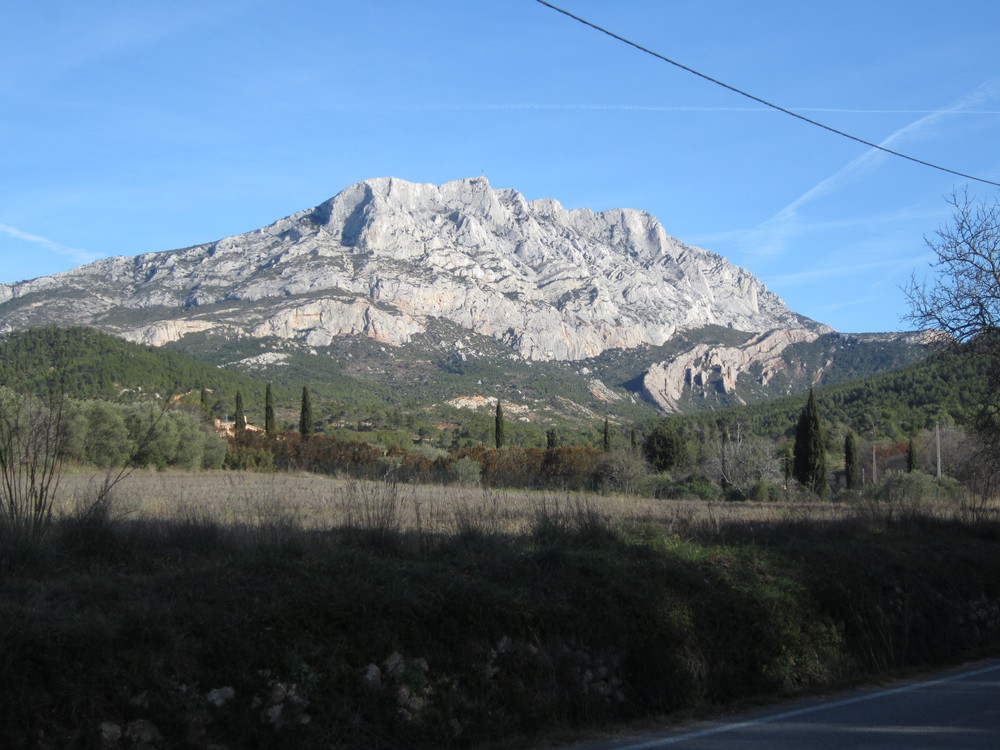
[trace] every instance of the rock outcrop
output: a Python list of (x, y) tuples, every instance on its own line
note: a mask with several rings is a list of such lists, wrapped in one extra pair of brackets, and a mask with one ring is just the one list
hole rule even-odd
[(741, 346), (712, 346), (700, 344), (673, 359), (651, 365), (642, 378), (642, 396), (668, 412), (676, 411), (686, 391), (707, 387), (711, 383), (725, 394), (736, 394), (738, 377), (751, 374), (762, 385), (766, 385), (773, 375), (787, 366), (782, 354), (787, 347), (796, 343), (815, 341), (819, 335), (815, 330), (791, 329), (771, 331), (757, 336)]
[(758, 333), (775, 329), (830, 330), (792, 312), (754, 276), (717, 255), (671, 238), (651, 214), (626, 208), (594, 213), (588, 209), (566, 210), (555, 199), (528, 201), (515, 190), (494, 190), (483, 177), (435, 186), (387, 178), (359, 182), (326, 202), (249, 233), (190, 248), (106, 259), (52, 276), (0, 286), (0, 330), (50, 324), (93, 325), (138, 342), (161, 345), (197, 331), (247, 337), (275, 336), (321, 347), (340, 336), (365, 335), (388, 345), (400, 345), (427, 331), (432, 319), (443, 319), (504, 342), (526, 359), (575, 361), (610, 349), (663, 344), (678, 331), (715, 324)]

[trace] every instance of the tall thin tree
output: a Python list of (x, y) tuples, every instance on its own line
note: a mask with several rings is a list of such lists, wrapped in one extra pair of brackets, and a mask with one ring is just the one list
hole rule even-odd
[(308, 387), (304, 386), (302, 392), (299, 426), (299, 431), (301, 435), (305, 436), (313, 434), (314, 428), (314, 422), (310, 398)]
[(495, 422), (495, 447), (498, 449), (503, 448), (505, 444), (505, 423), (504, 416), (500, 399), (498, 398), (496, 407)]
[(208, 392), (206, 388), (202, 387), (200, 391), (200, 406), (206, 420), (210, 420), (213, 419), (213, 411), (209, 402)]
[(275, 428), (275, 419), (273, 403), (272, 388), (269, 382), (266, 387), (265, 396), (264, 424), (265, 432), (269, 434), (274, 432)]
[(241, 432), (245, 430), (247, 423), (244, 411), (242, 396), (241, 392), (238, 390), (236, 394), (235, 416), (234, 418), (236, 431)]
[(602, 448), (604, 452), (609, 452), (611, 440), (609, 421), (608, 417), (605, 417), (603, 429)]
[(549, 450), (556, 448), (558, 444), (558, 436), (556, 430), (553, 428), (549, 428), (546, 433), (546, 448)]
[(814, 392), (810, 389), (807, 403), (801, 414), (796, 430), (794, 449), (793, 474), (796, 480), (817, 494), (822, 495), (826, 493), (827, 487), (825, 443), (822, 432), (820, 416)]
[(845, 438), (844, 453), (846, 483), (848, 489), (858, 489), (860, 486), (860, 461), (856, 438), (853, 432), (848, 432)]
[(906, 469), (907, 473), (912, 473), (917, 470), (918, 464), (918, 460), (917, 453), (913, 439), (911, 438), (908, 442), (906, 457)]
[(786, 440), (781, 448), (781, 458), (783, 466), (783, 474), (786, 485), (790, 484), (794, 476), (794, 442)]

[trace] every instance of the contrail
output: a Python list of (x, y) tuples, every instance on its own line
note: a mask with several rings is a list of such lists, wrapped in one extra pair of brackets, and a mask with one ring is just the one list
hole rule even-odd
[(96, 253), (63, 245), (47, 238), (28, 233), (6, 224), (0, 224), (0, 232), (13, 238), (39, 245), (61, 255), (69, 257), (78, 263), (84, 263), (98, 259), (100, 255)]
[(768, 279), (771, 284), (778, 284), (787, 287), (805, 283), (827, 280), (833, 277), (854, 275), (859, 272), (886, 268), (895, 269), (908, 269), (921, 262), (925, 261), (932, 256), (925, 253), (917, 256), (866, 263), (862, 263), (849, 266), (841, 265), (797, 272), (776, 275)]
[(764, 106), (832, 133), (875, 149), (918, 164), (952, 174), (959, 177), (1000, 187), (1000, 182), (996, 182), (964, 173), (890, 149), (883, 145), (866, 140), (818, 121), (809, 118), (799, 113), (761, 98), (663, 55), (544, 0), (535, 0), (539, 3), (584, 25), (651, 56)]
[[(589, 103), (501, 102), (494, 103), (468, 104), (431, 103), (419, 105), (370, 104), (362, 105), (341, 104), (333, 105), (329, 109), (341, 111), (553, 111), (642, 112), (673, 112), (712, 113), (716, 112), (776, 114), (774, 110), (759, 106), (716, 106)], [(807, 107), (797, 107), (795, 111), (868, 115), (938, 115), (941, 110), (911, 109), (874, 109)], [(967, 115), (1000, 115), (1000, 110), (978, 110), (968, 109), (949, 113)]]
[[(835, 191), (840, 184), (855, 173), (874, 163), (876, 159), (885, 158), (885, 152), (875, 149), (869, 149), (851, 161), (832, 175), (824, 179), (802, 194), (774, 215), (751, 230), (751, 234), (771, 234), (772, 240), (771, 247), (764, 250), (763, 255), (777, 255), (784, 251), (784, 240), (795, 231), (799, 209), (806, 204)], [(970, 107), (995, 97), (998, 89), (998, 82), (992, 81), (949, 105), (934, 111), (896, 130), (883, 140), (880, 145), (886, 146), (906, 137), (910, 137), (947, 116), (968, 112)]]

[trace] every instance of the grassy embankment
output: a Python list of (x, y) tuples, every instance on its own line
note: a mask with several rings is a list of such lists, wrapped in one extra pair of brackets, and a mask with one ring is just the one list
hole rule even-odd
[[(962, 509), (937, 506), (705, 504), (449, 489), (283, 476), (136, 474), (120, 487), (109, 513), (81, 513), (70, 500), (48, 537), (38, 546), (0, 550), (0, 734), (4, 747), (159, 747), (434, 748), (526, 743), (542, 735), (836, 685), (888, 670), (941, 663), (1000, 643), (1000, 560), (996, 519), (963, 520)], [(67, 477), (62, 497), (90, 497), (86, 476)]]

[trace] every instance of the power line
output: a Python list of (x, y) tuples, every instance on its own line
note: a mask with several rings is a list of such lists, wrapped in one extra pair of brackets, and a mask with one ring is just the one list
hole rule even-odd
[(669, 58), (598, 25), (571, 13), (545, 0), (535, 0), (539, 3), (580, 23), (660, 60), (772, 109), (866, 146), (903, 159), (966, 179), (994, 186), (1000, 187), (1000, 182), (996, 182), (963, 173), (913, 157), (852, 135), (760, 98)]

